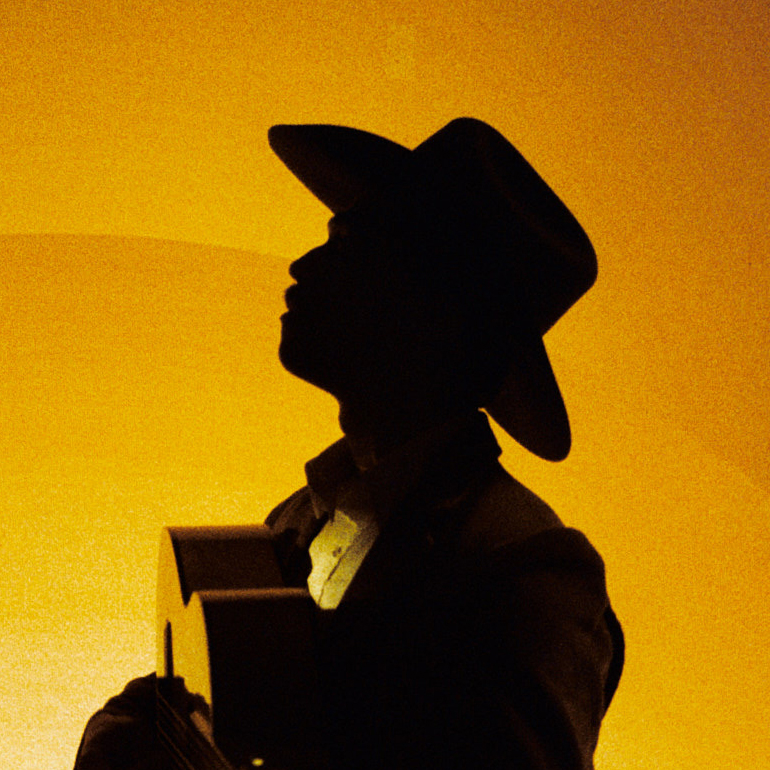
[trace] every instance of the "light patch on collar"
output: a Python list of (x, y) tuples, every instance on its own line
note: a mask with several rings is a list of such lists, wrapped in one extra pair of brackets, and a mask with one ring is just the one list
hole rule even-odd
[(322, 609), (333, 609), (338, 606), (362, 563), (379, 534), (380, 528), (373, 514), (366, 511), (348, 511), (335, 510), (334, 515), (329, 519), (310, 545), (309, 552), (312, 564), (312, 568), (308, 581), (308, 590), (317, 604)]

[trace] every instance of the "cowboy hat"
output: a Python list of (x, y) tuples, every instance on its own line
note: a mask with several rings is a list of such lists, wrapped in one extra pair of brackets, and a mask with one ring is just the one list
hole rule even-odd
[(275, 125), (268, 132), (269, 145), (294, 175), (335, 214), (349, 209), (363, 199), (375, 195), (397, 196), (408, 192), (410, 201), (424, 202), (443, 227), (462, 227), (465, 232), (476, 230), (484, 246), (481, 258), (505, 263), (510, 277), (511, 302), (526, 305), (526, 321), (517, 325), (508, 354), (508, 373), (497, 393), (485, 407), (494, 420), (519, 443), (542, 458), (556, 461), (565, 458), (572, 444), (567, 413), (542, 340), (544, 334), (595, 281), (597, 270), (596, 256), (586, 234), (569, 210), (511, 143), (490, 125), (472, 118), (458, 118), (445, 126), (412, 150), (372, 133), (335, 125)]

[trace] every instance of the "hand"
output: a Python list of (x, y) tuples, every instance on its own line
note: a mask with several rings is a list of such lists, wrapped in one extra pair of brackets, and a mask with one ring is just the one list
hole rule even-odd
[(171, 770), (171, 765), (157, 739), (155, 673), (130, 681), (121, 694), (110, 699), (103, 708), (92, 716), (86, 726), (75, 762), (75, 770)]

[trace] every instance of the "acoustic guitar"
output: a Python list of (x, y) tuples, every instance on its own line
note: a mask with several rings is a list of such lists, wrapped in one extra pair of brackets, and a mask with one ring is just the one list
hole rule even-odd
[(158, 732), (176, 770), (238, 770), (261, 767), (271, 770), (318, 770), (324, 766), (314, 638), (317, 607), (307, 590), (283, 586), (275, 552), (272, 532), (267, 526), (232, 526), (224, 527), (172, 527), (163, 530), (159, 558), (157, 612)]

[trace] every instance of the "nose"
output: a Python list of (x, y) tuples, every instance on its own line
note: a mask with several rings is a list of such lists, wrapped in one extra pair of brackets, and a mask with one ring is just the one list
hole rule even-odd
[(324, 244), (309, 251), (298, 259), (291, 263), (289, 270), (289, 275), (297, 282), (308, 279), (321, 274), (322, 270), (323, 258), (328, 244)]

